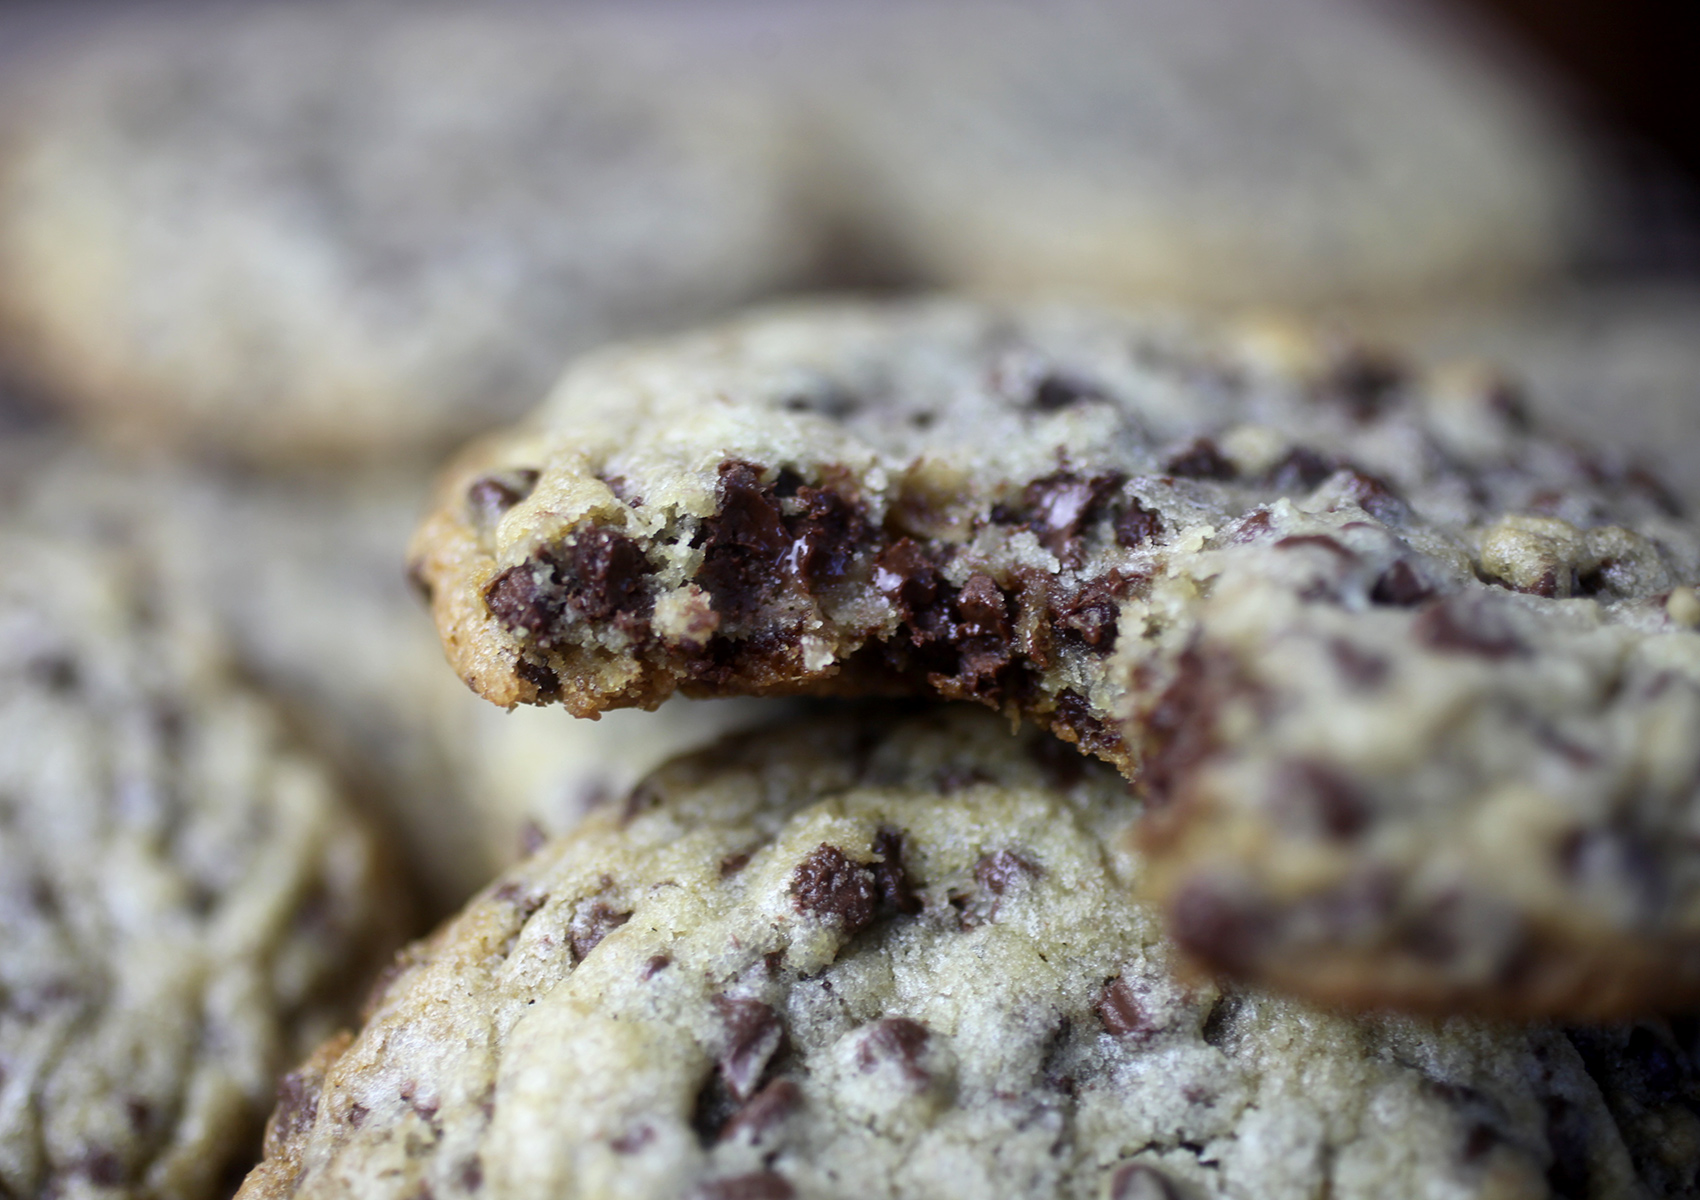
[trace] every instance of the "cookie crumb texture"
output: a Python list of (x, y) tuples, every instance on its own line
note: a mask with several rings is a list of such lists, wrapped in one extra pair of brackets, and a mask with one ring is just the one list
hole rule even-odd
[(190, 607), (161, 592), (141, 565), (97, 544), (6, 529), (0, 534), (0, 916), (0, 1192), (10, 1196), (211, 1197), (229, 1193), (232, 1173), (247, 1167), (279, 1072), (335, 1026), (350, 987), (394, 942), (400, 907), (374, 843), (315, 764), (286, 749), (276, 716), (259, 699), (230, 684)]
[(1385, 356), (1272, 327), (1211, 331), (1111, 312), (933, 303), (776, 311), (698, 336), (609, 352), (581, 363), (528, 425), (471, 449), (452, 471), (413, 549), (451, 659), (473, 688), (500, 704), (561, 702), (580, 715), (673, 693), (906, 692), (972, 700), (1030, 720), (1121, 768), (1157, 802), (1146, 843), (1158, 861), (1148, 881), (1189, 951), (1214, 967), (1338, 1003), (1598, 1018), (1682, 1003), (1700, 991), (1700, 860), (1690, 846), (1700, 788), (1700, 638), (1682, 618), (1700, 563), (1700, 538), (1678, 502), (1643, 472), (1534, 429), (1514, 388), (1474, 372), (1413, 373)]
[[(1600, 1031), (1584, 1052), (1557, 1028), (1333, 1016), (1263, 994), (1177, 980), (1158, 920), (1131, 895), (1141, 864), (1124, 831), (1138, 809), (1118, 777), (1033, 732), (1012, 738), (992, 715), (956, 708), (895, 721), (841, 717), (741, 739), (671, 765), (488, 888), (457, 920), (403, 957), (356, 1040), (331, 1043), (285, 1083), (262, 1163), (240, 1195), (403, 1197), (1008, 1197), (1617, 1196), (1678, 1193), (1694, 1169), (1650, 1148), (1659, 1129), (1682, 1132), (1692, 1063), (1668, 1026)], [(1639, 1060), (1613, 1048), (1639, 1037)]]

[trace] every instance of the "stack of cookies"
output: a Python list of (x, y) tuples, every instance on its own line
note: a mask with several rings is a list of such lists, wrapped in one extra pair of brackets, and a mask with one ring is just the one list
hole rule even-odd
[[(0, 698), (0, 1194), (43, 1197), (894, 1198), (1680, 1197), (1700, 1194), (1700, 527), (1691, 515), (1696, 303), (1685, 290), (1581, 289), (1574, 277), (1612, 237), (1587, 145), (1464, 31), (1341, 0), (1110, 0), (602, 5), (271, 5), (16, 18), (0, 124)], [(1536, 382), (1425, 357), (1505, 352)], [(1409, 340), (1402, 356), (1342, 333), (1353, 325)]]

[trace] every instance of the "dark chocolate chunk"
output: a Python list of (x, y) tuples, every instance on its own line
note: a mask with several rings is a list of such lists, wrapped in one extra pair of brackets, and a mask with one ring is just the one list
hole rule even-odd
[(1101, 655), (1109, 654), (1115, 644), (1122, 601), (1132, 589), (1137, 579), (1113, 571), (1089, 581), (1066, 593), (1056, 586), (1049, 589), (1053, 624), (1067, 642), (1087, 647)]
[(874, 873), (871, 869), (850, 859), (834, 846), (822, 842), (794, 871), (791, 878), (793, 904), (797, 910), (840, 925), (847, 937), (858, 932), (872, 922), (876, 913), (877, 888)]
[(1275, 777), (1281, 811), (1296, 815), (1308, 824), (1313, 823), (1329, 836), (1338, 840), (1348, 840), (1361, 832), (1369, 822), (1370, 806), (1365, 796), (1352, 782), (1335, 770), (1321, 763), (1307, 760), (1296, 760), (1283, 763)]
[(474, 481), (468, 488), (467, 497), (468, 510), (474, 525), (482, 529), (493, 527), (507, 511), (530, 495), (540, 477), (536, 469), (516, 469), (484, 476)]
[(1170, 901), (1167, 915), (1170, 932), (1180, 947), (1208, 965), (1231, 972), (1244, 972), (1256, 962), (1261, 948), (1269, 943), (1266, 909), (1252, 898), (1230, 895), (1210, 879), (1196, 879), (1185, 884)]
[(1008, 639), (1011, 632), (1005, 597), (994, 581), (988, 575), (977, 573), (969, 577), (956, 599), (956, 608), (961, 620), (959, 636)]
[(752, 856), (750, 852), (742, 851), (723, 856), (720, 867), (720, 874), (723, 879), (738, 873), (748, 864)]
[(1078, 548), (1074, 543), (1081, 533), (1101, 512), (1105, 504), (1126, 482), (1125, 476), (1114, 472), (1087, 477), (1068, 471), (1061, 471), (1028, 484), (1022, 494), (1022, 509), (1024, 518), (1044, 546), (1068, 562), (1078, 557)]
[(1112, 1176), (1108, 1192), (1108, 1200), (1181, 1200), (1180, 1194), (1166, 1177), (1153, 1167), (1140, 1163), (1126, 1163), (1117, 1168)]
[(1236, 466), (1222, 454), (1212, 439), (1200, 437), (1170, 456), (1163, 464), (1163, 470), (1170, 475), (1187, 478), (1225, 481), (1234, 479), (1238, 473)]
[(551, 701), (559, 698), (562, 692), (560, 679), (554, 670), (547, 664), (533, 661), (529, 658), (522, 656), (515, 660), (515, 672), (518, 677), (532, 684), (536, 691), (536, 697), (539, 702)]
[(1132, 549), (1159, 536), (1163, 528), (1161, 516), (1157, 510), (1146, 508), (1137, 498), (1130, 498), (1123, 509), (1114, 516), (1113, 525), (1116, 542), (1123, 548)]
[(930, 1040), (930, 1032), (923, 1024), (904, 1017), (891, 1017), (875, 1022), (861, 1039), (856, 1051), (856, 1060), (861, 1071), (866, 1072), (874, 1070), (884, 1061), (896, 1062), (905, 1079), (917, 1088), (923, 1088), (931, 1083), (931, 1077), (921, 1064)]
[(1139, 996), (1125, 980), (1119, 977), (1105, 985), (1094, 1007), (1106, 1031), (1118, 1037), (1136, 1036), (1142, 1038), (1149, 1037), (1157, 1029)]
[(1036, 385), (1030, 403), (1034, 409), (1045, 412), (1053, 412), (1084, 401), (1097, 401), (1105, 399), (1104, 393), (1094, 385), (1057, 373), (1050, 373), (1041, 378)]
[(480, 1190), (484, 1180), (482, 1164), (479, 1156), (474, 1154), (462, 1161), (458, 1173), (460, 1186), (466, 1191), (475, 1192)]
[(650, 980), (661, 971), (670, 966), (672, 961), (670, 956), (659, 954), (650, 957), (646, 962), (641, 977), (644, 981)]
[(793, 1200), (796, 1191), (782, 1175), (769, 1171), (762, 1171), (699, 1184), (687, 1194), (686, 1200)]
[(1330, 477), (1339, 465), (1336, 460), (1310, 448), (1299, 446), (1290, 450), (1286, 456), (1267, 472), (1265, 479), (1269, 486), (1285, 492), (1314, 490)]
[(1401, 520), (1409, 510), (1406, 503), (1385, 481), (1353, 467), (1347, 467), (1342, 470), (1344, 493), (1368, 514), (1384, 522), (1395, 523)]
[(750, 616), (776, 590), (779, 579), (773, 567), (792, 545), (777, 499), (760, 482), (761, 468), (747, 462), (731, 461), (720, 465), (719, 509), (714, 516), (704, 521), (695, 542), (705, 553), (695, 579), (712, 598), (716, 611), (733, 621)]
[(631, 915), (631, 911), (616, 911), (599, 898), (579, 904), (569, 925), (569, 940), (575, 961), (582, 961), (608, 934), (628, 921)]
[(1383, 413), (1393, 404), (1406, 377), (1406, 369), (1401, 362), (1386, 353), (1361, 348), (1345, 356), (1333, 365), (1321, 382), (1319, 392), (1323, 397), (1340, 403), (1357, 419), (1367, 421)]
[(766, 1134), (779, 1125), (802, 1105), (803, 1099), (800, 1087), (790, 1079), (776, 1079), (764, 1086), (746, 1103), (735, 1112), (721, 1129), (717, 1139), (724, 1141), (730, 1141), (741, 1137), (753, 1143), (760, 1143)]
[(1474, 655), (1491, 659), (1502, 659), (1526, 654), (1527, 649), (1512, 631), (1483, 606), (1478, 605), (1465, 609), (1450, 600), (1432, 602), (1417, 618), (1413, 631), (1419, 641), (1437, 650)]
[(881, 915), (912, 915), (922, 911), (922, 901), (915, 895), (903, 861), (903, 834), (898, 830), (886, 826), (878, 829), (871, 848), (882, 860), (872, 865), (872, 872), (878, 896), (878, 906)]
[(1108, 756), (1117, 753), (1122, 747), (1121, 734), (1094, 714), (1088, 701), (1073, 690), (1066, 689), (1057, 695), (1053, 729), (1059, 724), (1074, 735), (1076, 743), (1083, 750)]
[(614, 530), (589, 525), (576, 530), (562, 545), (498, 574), (485, 589), (485, 601), (492, 614), (510, 631), (529, 633), (537, 645), (547, 648), (560, 633), (569, 607), (592, 622), (613, 619), (617, 627), (633, 636), (639, 633), (653, 603), (644, 583), (654, 570), (634, 540)]
[(727, 1041), (718, 1061), (719, 1073), (729, 1093), (740, 1103), (748, 1100), (755, 1092), (768, 1063), (784, 1041), (784, 1028), (778, 1016), (770, 1006), (757, 1000), (722, 997), (715, 998), (715, 1005), (723, 1020)]
[(1359, 690), (1373, 689), (1384, 682), (1390, 669), (1388, 660), (1376, 654), (1366, 651), (1343, 639), (1335, 638), (1329, 641), (1328, 648), (1337, 668), (1351, 686)]
[(905, 537), (897, 540), (880, 552), (874, 562), (873, 580), (875, 587), (891, 601), (905, 620), (911, 620), (931, 606), (938, 597), (942, 581), (935, 566), (913, 539)]
[(797, 489), (797, 498), (804, 510), (795, 517), (787, 517), (785, 522), (792, 539), (787, 564), (793, 573), (811, 589), (833, 583), (844, 577), (858, 550), (867, 539), (868, 529), (862, 509), (831, 489), (803, 486)]
[(1433, 596), (1433, 589), (1427, 586), (1405, 560), (1399, 560), (1386, 569), (1378, 578), (1372, 588), (1370, 596), (1372, 602), (1379, 605), (1409, 607), (1419, 604)]

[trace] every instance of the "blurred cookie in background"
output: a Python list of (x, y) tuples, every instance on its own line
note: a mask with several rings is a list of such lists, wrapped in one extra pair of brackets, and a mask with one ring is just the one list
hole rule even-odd
[(758, 702), (674, 703), (655, 713), (628, 712), (600, 722), (577, 721), (558, 711), (496, 709), (467, 690), (446, 663), (428, 615), (404, 577), (402, 548), (423, 500), (424, 483), (407, 471), (367, 472), (360, 478), (254, 476), (175, 464), (117, 463), (96, 451), (69, 450), (39, 456), (20, 504), (65, 528), (101, 530), (126, 539), (206, 607), (230, 640), (242, 669), (280, 701), (302, 738), (330, 759), (355, 793), (387, 818), (434, 916), (449, 911), (540, 837), (566, 832), (595, 804), (617, 797), (663, 759), (765, 719), (774, 709)]
[(227, 674), (212, 622), (201, 606), (123, 545), (32, 527), (8, 517), (0, 528), (0, 872), (0, 1188), (5, 1194), (210, 1197), (228, 1193), (229, 1177), (250, 1163), (278, 1071), (345, 1021), (355, 996), (410, 925), (409, 903), (380, 844), (319, 764), (290, 741), (272, 707)]
[(1436, 359), (1473, 360), (1501, 373), (1543, 420), (1585, 442), (1634, 451), (1689, 506), (1700, 505), (1700, 287), (1682, 281), (1574, 287), (1520, 306), (1486, 309), (1464, 306), (1386, 330)]
[(643, 14), (587, 6), (268, 5), (142, 9), (66, 22), (10, 61), (0, 168), (0, 322), (6, 352), (37, 387), (80, 408), (103, 437), (186, 445), (238, 458), (270, 460), (427, 453), (533, 403), (568, 354), (618, 334), (671, 326), (794, 281), (813, 253), (811, 235), (786, 183), (779, 113), (667, 37)]
[(826, 194), (929, 277), (954, 285), (1011, 290), (1065, 289), (1124, 299), (1306, 303), (1407, 300), (1514, 285), (1552, 273), (1578, 255), (1591, 203), (1577, 149), (1520, 71), (1428, 7), (1372, 5), (1342, 0), (1125, 0), (1069, 0), (1047, 5), (977, 2), (864, 5), (864, 23), (834, 46), (830, 68), (811, 68)]

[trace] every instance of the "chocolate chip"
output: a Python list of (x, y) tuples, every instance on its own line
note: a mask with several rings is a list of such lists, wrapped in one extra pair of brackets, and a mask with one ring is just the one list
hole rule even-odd
[(1100, 401), (1105, 399), (1104, 393), (1095, 386), (1061, 374), (1053, 373), (1044, 376), (1036, 384), (1030, 404), (1034, 409), (1045, 412), (1053, 412), (1084, 401)]
[(833, 489), (801, 486), (796, 497), (803, 507), (802, 512), (784, 520), (792, 539), (787, 562), (793, 573), (812, 589), (836, 582), (845, 576), (858, 551), (867, 540), (868, 526), (861, 506), (853, 504)]
[(125, 1172), (122, 1161), (114, 1151), (101, 1147), (89, 1147), (84, 1149), (74, 1168), (75, 1173), (84, 1177), (92, 1184), (103, 1187), (115, 1187), (124, 1182)]
[(356, 1102), (350, 1106), (346, 1113), (346, 1121), (355, 1128), (360, 1128), (371, 1112), (367, 1107)]
[(640, 978), (645, 981), (650, 980), (661, 971), (670, 966), (672, 961), (670, 957), (659, 953), (647, 959)]
[(1115, 645), (1122, 601), (1140, 578), (1112, 571), (1067, 591), (1055, 585), (1048, 588), (1053, 626), (1067, 642), (1089, 648), (1100, 655), (1107, 655)]
[(874, 1071), (883, 1061), (895, 1062), (908, 1083), (920, 1088), (930, 1084), (932, 1076), (920, 1065), (930, 1041), (930, 1033), (924, 1025), (908, 1018), (894, 1017), (883, 1019), (873, 1024), (857, 1046), (856, 1059), (859, 1069), (864, 1072)]
[(1292, 760), (1282, 764), (1276, 775), (1276, 788), (1282, 810), (1297, 815), (1308, 824), (1313, 823), (1331, 838), (1345, 841), (1362, 832), (1370, 818), (1370, 805), (1358, 787), (1337, 771), (1322, 763), (1306, 760)]
[(628, 479), (620, 475), (606, 475), (598, 474), (597, 478), (606, 485), (616, 498), (630, 508), (642, 507), (643, 498), (632, 486)]
[(752, 856), (750, 852), (737, 852), (723, 857), (720, 866), (720, 874), (722, 878), (727, 878), (741, 871), (749, 862)]
[(493, 527), (506, 512), (529, 496), (534, 489), (539, 477), (538, 470), (526, 468), (502, 472), (484, 476), (474, 481), (468, 488), (467, 501), (469, 514), (475, 527), (482, 529)]
[(875, 586), (894, 605), (905, 620), (911, 620), (931, 606), (939, 595), (941, 579), (935, 566), (913, 539), (905, 537), (897, 540), (880, 552), (874, 561), (873, 581)]
[(1200, 437), (1165, 460), (1162, 468), (1167, 474), (1187, 478), (1225, 481), (1234, 479), (1239, 472), (1234, 464), (1222, 455), (1215, 442), (1208, 438)]
[(1403, 519), (1409, 510), (1405, 502), (1384, 480), (1348, 466), (1341, 473), (1344, 494), (1367, 513), (1383, 522), (1395, 523)]
[(1074, 735), (1076, 744), (1083, 750), (1107, 756), (1113, 755), (1121, 749), (1123, 744), (1119, 733), (1092, 712), (1090, 702), (1071, 689), (1065, 689), (1056, 696), (1053, 728), (1059, 724)]
[(1319, 392), (1323, 397), (1338, 402), (1359, 420), (1370, 420), (1384, 413), (1397, 398), (1397, 392), (1406, 379), (1406, 369), (1400, 361), (1384, 353), (1360, 348), (1348, 354), (1335, 363), (1321, 381)]
[(790, 1080), (777, 1079), (768, 1083), (730, 1117), (718, 1134), (718, 1141), (729, 1141), (741, 1138), (753, 1143), (760, 1143), (766, 1134), (779, 1125), (802, 1105), (803, 1097), (800, 1087)]
[(921, 911), (923, 906), (921, 900), (915, 895), (904, 864), (904, 840), (901, 832), (889, 826), (882, 826), (877, 832), (871, 847), (881, 860), (871, 865), (877, 896), (880, 915), (913, 915)]
[(873, 870), (851, 860), (834, 846), (822, 842), (793, 872), (790, 885), (794, 907), (799, 911), (839, 925), (848, 938), (874, 921), (877, 889)]
[(1267, 913), (1261, 904), (1249, 898), (1231, 895), (1210, 879), (1195, 879), (1182, 886), (1168, 904), (1168, 922), (1171, 934), (1180, 947), (1210, 966), (1233, 973), (1243, 973), (1257, 961), (1262, 948), (1270, 942)]
[(1197, 647), (1189, 647), (1177, 658), (1175, 677), (1164, 690), (1144, 721), (1144, 753), (1138, 780), (1154, 803), (1160, 805), (1173, 798), (1183, 781), (1216, 747), (1216, 716), (1238, 673), (1227, 655), (1205, 653)]
[(614, 619), (617, 626), (632, 636), (639, 633), (653, 603), (644, 586), (653, 569), (635, 541), (615, 530), (590, 525), (576, 530), (563, 544), (498, 574), (484, 590), (487, 608), (509, 631), (529, 633), (538, 646), (547, 648), (563, 630), (569, 608), (592, 622)]
[(795, 1190), (784, 1177), (768, 1170), (699, 1184), (687, 1194), (686, 1200), (794, 1200)]
[(470, 1192), (475, 1192), (481, 1189), (484, 1180), (482, 1164), (478, 1155), (474, 1154), (462, 1161), (458, 1174), (459, 1183), (463, 1190)]
[(1461, 610), (1458, 604), (1447, 600), (1432, 602), (1418, 617), (1414, 626), (1415, 637), (1421, 642), (1439, 651), (1469, 654), (1490, 659), (1503, 659), (1524, 654), (1528, 651), (1514, 633), (1480, 604), (1470, 610)]
[(714, 999), (715, 1006), (721, 1015), (726, 1035), (726, 1045), (718, 1060), (719, 1073), (732, 1097), (741, 1103), (748, 1100), (755, 1092), (768, 1063), (784, 1041), (784, 1027), (771, 1006), (759, 1001), (721, 996)]
[(961, 618), (960, 635), (967, 637), (983, 637), (1007, 639), (1011, 633), (1005, 597), (994, 581), (988, 575), (977, 573), (969, 577), (956, 599), (956, 608)]
[(1390, 665), (1387, 659), (1363, 650), (1343, 639), (1335, 638), (1328, 641), (1328, 649), (1340, 673), (1354, 689), (1363, 690), (1379, 687), (1385, 680), (1390, 669)]
[(695, 543), (703, 549), (703, 561), (695, 579), (712, 598), (716, 612), (735, 621), (751, 615), (777, 588), (778, 579), (773, 567), (793, 543), (784, 527), (781, 510), (771, 492), (760, 485), (761, 468), (747, 462), (733, 461), (721, 463), (718, 512), (703, 522)]
[(1137, 499), (1130, 498), (1124, 508), (1116, 514), (1113, 520), (1113, 527), (1117, 544), (1126, 549), (1132, 549), (1159, 536), (1163, 528), (1161, 516), (1157, 510), (1147, 508)]
[(507, 903), (514, 907), (520, 922), (528, 921), (548, 899), (547, 892), (531, 892), (522, 884), (517, 881), (511, 881), (500, 886), (492, 895), (493, 899)]
[(1339, 468), (1336, 460), (1317, 451), (1302, 446), (1295, 447), (1266, 473), (1265, 480), (1270, 487), (1286, 492), (1315, 490)]
[(407, 565), (405, 577), (410, 589), (421, 602), (431, 606), (434, 598), (434, 589), (425, 573), (424, 561), (416, 558)]
[(522, 656), (516, 659), (514, 667), (516, 676), (535, 687), (537, 702), (548, 702), (559, 698), (562, 691), (560, 679), (554, 670), (546, 664)]
[(1395, 562), (1380, 575), (1371, 589), (1370, 598), (1373, 603), (1388, 606), (1411, 607), (1421, 603), (1434, 595), (1433, 589), (1427, 586), (1405, 560)]
[(617, 911), (598, 899), (583, 903), (577, 908), (569, 925), (569, 940), (575, 962), (583, 960), (608, 934), (628, 921), (631, 915), (631, 911)]
[(1141, 1163), (1127, 1163), (1117, 1168), (1112, 1176), (1108, 1192), (1108, 1200), (1181, 1200), (1180, 1194), (1165, 1176), (1156, 1169)]
[(1084, 528), (1096, 518), (1105, 504), (1125, 483), (1127, 477), (1114, 472), (1086, 477), (1070, 471), (1061, 471), (1028, 484), (1022, 494), (1022, 510), (1024, 519), (1045, 546), (1060, 558), (1071, 561), (1079, 556), (1076, 541)]
[(1135, 1036), (1146, 1038), (1157, 1029), (1139, 996), (1125, 980), (1119, 977), (1105, 985), (1094, 1007), (1106, 1031), (1118, 1037)]

